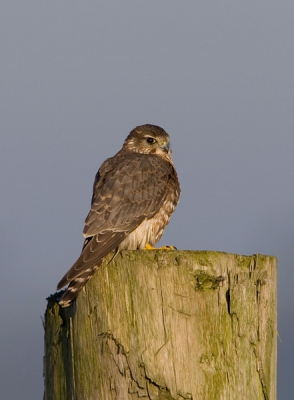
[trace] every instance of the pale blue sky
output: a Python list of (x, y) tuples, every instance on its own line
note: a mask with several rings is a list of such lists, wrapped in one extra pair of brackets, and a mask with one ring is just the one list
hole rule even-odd
[(150, 123), (160, 125), (170, 134), (174, 158), (182, 186), (181, 201), (161, 242), (175, 245), (180, 249), (207, 249), (246, 254), (260, 253), (277, 255), (279, 262), (279, 351), (278, 386), (280, 400), (292, 399), (294, 390), (293, 372), (294, 368), (294, 258), (293, 253), (294, 215), (293, 155), (294, 147), (294, 5), (293, 1), (143, 1), (4, 1), (0, 11), (0, 128), (1, 136), (0, 157), (1, 179), (1, 275), (0, 386), (2, 399), (40, 400), (43, 394), (42, 362), (43, 352), (43, 333), (41, 319), (46, 306), (45, 297), (54, 292), (57, 283), (79, 254), (81, 248), (83, 223), (89, 209), (93, 179), (100, 164), (118, 151), (129, 131), (139, 124)]

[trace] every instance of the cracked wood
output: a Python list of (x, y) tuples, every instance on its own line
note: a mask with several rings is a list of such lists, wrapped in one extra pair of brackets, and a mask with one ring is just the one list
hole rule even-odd
[(198, 251), (124, 251), (113, 261), (100, 269), (73, 306), (62, 310), (55, 301), (53, 296), (49, 299), (45, 319), (45, 358), (44, 367), (46, 400), (66, 399), (83, 400), (132, 400), (144, 398), (152, 400), (233, 400), (237, 399), (258, 400), (276, 400), (276, 338), (277, 334), (276, 303), (276, 257), (257, 255), (249, 257), (232, 254)]

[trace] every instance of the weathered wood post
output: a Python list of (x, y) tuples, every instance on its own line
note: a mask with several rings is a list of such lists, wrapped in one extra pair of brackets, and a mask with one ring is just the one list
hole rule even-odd
[(88, 283), (85, 290), (78, 298), (76, 304), (66, 309), (61, 309), (52, 296), (49, 300), (45, 316), (45, 357), (44, 364), (45, 386), (45, 400), (131, 400), (138, 399), (167, 400), (171, 399), (216, 400), (276, 400), (276, 341), (277, 333), (276, 300), (277, 266), (275, 257), (259, 255), (245, 256), (207, 251), (159, 251), (123, 251), (109, 265), (102, 267)]

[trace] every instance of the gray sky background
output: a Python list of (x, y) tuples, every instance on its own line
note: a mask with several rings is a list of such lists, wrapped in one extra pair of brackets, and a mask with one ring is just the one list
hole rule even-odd
[(66, 1), (4, 1), (0, 8), (0, 133), (1, 202), (0, 353), (0, 398), (8, 399), (40, 400), (43, 394), (42, 362), (43, 352), (43, 331), (41, 319), (46, 307), (46, 296), (54, 292), (58, 281), (79, 255), (81, 249), (83, 223), (89, 209), (94, 177), (100, 164), (119, 150), (126, 136), (137, 124), (152, 123), (162, 126), (171, 136), (174, 160), (182, 185), (182, 198), (161, 243), (175, 245), (180, 249), (209, 249), (250, 255), (254, 253), (274, 254), (279, 258), (279, 346), (278, 385), (279, 399), (292, 399), (294, 391), (294, 258), (293, 254), (294, 214), (293, 156), (294, 146), (294, 1), (218, 1)]

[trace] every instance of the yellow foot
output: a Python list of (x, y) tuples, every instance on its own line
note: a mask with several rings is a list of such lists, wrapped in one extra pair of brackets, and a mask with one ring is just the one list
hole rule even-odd
[(164, 246), (157, 248), (154, 247), (147, 243), (145, 246), (145, 250), (176, 250), (178, 249), (174, 246)]
[(156, 248), (152, 246), (148, 243), (146, 244), (144, 249), (147, 250), (152, 250), (156, 249)]

